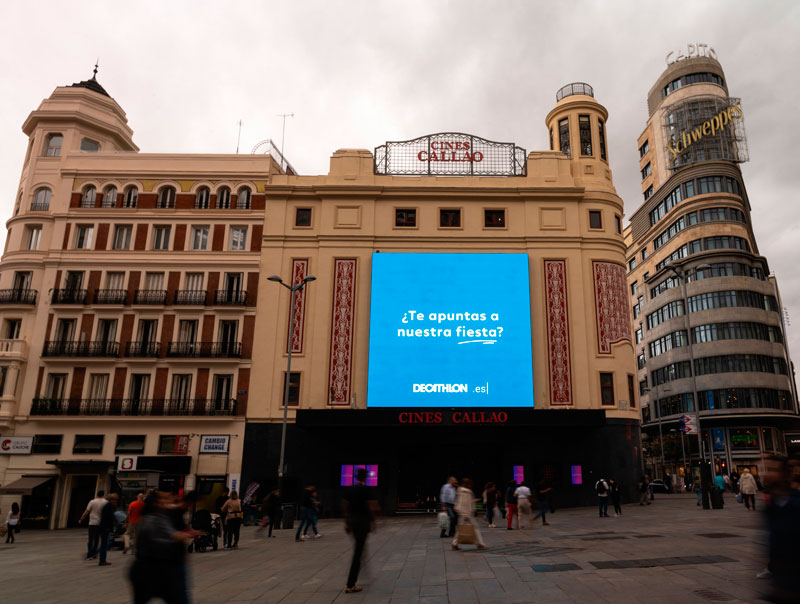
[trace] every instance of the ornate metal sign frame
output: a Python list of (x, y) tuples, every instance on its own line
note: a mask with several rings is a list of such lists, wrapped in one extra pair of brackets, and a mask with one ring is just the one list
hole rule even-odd
[(374, 159), (374, 173), (381, 175), (424, 175), (447, 176), (527, 176), (527, 150), (510, 143), (491, 141), (471, 134), (452, 132), (442, 132), (404, 141), (389, 141), (375, 148)]

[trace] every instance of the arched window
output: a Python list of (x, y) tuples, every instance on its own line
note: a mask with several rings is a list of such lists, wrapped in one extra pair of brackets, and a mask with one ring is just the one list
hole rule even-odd
[(226, 187), (223, 187), (218, 190), (217, 197), (217, 209), (226, 209), (230, 208), (230, 199), (231, 195), (230, 193), (230, 189)]
[(204, 209), (209, 209), (210, 191), (208, 187), (203, 186), (197, 190), (195, 204), (195, 208)]
[(31, 208), (32, 211), (45, 211), (49, 210), (51, 191), (48, 189), (43, 187), (36, 190)]
[(158, 205), (157, 207), (162, 209), (175, 208), (175, 189), (170, 186), (164, 186), (159, 192)]
[(93, 140), (86, 138), (82, 138), (80, 146), (80, 150), (86, 152), (98, 152), (100, 149), (100, 144)]
[(138, 200), (138, 190), (136, 186), (130, 186), (125, 189), (123, 203), (123, 207), (128, 208), (136, 208)]
[(60, 134), (49, 134), (46, 138), (45, 151), (44, 155), (49, 157), (53, 157), (60, 156), (61, 147), (63, 142), (63, 136)]
[(115, 186), (110, 186), (105, 189), (103, 198), (102, 207), (111, 208), (116, 207), (117, 195), (117, 190)]
[(88, 208), (95, 208), (96, 192), (96, 188), (93, 186), (89, 186), (84, 189), (81, 202), (81, 207)]
[(238, 191), (237, 204), (237, 209), (250, 209), (251, 205), (251, 192), (249, 188), (243, 187)]

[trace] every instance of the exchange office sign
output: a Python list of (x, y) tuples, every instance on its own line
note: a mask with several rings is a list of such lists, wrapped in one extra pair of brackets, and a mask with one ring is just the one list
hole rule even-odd
[(32, 451), (32, 447), (33, 437), (8, 437), (0, 436), (0, 454), (30, 454)]
[(435, 175), (476, 176), (525, 176), (527, 172), (526, 159), (527, 155), (526, 150), (513, 144), (491, 141), (473, 135), (461, 133), (437, 133), (406, 141), (391, 141), (375, 148), (374, 168), (375, 174), (388, 175)]

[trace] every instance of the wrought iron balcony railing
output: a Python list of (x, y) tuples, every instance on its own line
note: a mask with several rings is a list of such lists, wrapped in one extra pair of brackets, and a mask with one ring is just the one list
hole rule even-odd
[(49, 202), (47, 203), (39, 203), (33, 202), (30, 207), (31, 212), (32, 211), (49, 211)]
[(94, 304), (125, 304), (127, 300), (128, 291), (124, 289), (97, 289), (94, 294)]
[(206, 305), (207, 301), (208, 293), (206, 290), (178, 290), (175, 291), (173, 303), (176, 305)]
[(38, 297), (38, 290), (30, 289), (15, 289), (4, 289), (0, 290), (0, 303), (10, 303), (33, 304), (35, 305)]
[(167, 290), (144, 290), (136, 289), (134, 297), (134, 304), (145, 304), (162, 305), (166, 304), (167, 296)]
[(88, 290), (84, 289), (68, 288), (64, 288), (60, 289), (54, 289), (52, 295), (52, 304), (84, 304), (87, 302), (88, 294)]
[(214, 298), (214, 303), (217, 305), (232, 305), (247, 306), (247, 291), (241, 290), (216, 290)]
[(112, 341), (46, 341), (44, 347), (42, 355), (46, 357), (63, 356), (94, 357), (117, 357), (119, 353), (119, 343)]
[(233, 399), (133, 399), (111, 398), (88, 399), (70, 398), (37, 398), (32, 400), (31, 415), (69, 415), (154, 416), (232, 416), (236, 415), (237, 400)]
[(167, 354), (168, 357), (200, 357), (223, 358), (241, 358), (241, 342), (222, 342), (170, 342), (168, 347)]
[(133, 342), (128, 342), (125, 351), (125, 356), (130, 357), (148, 358), (151, 357), (159, 357), (160, 353), (160, 342), (145, 342), (135, 341)]

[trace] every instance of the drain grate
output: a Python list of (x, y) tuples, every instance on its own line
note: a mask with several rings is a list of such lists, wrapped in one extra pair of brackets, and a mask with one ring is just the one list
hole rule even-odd
[(692, 564), (712, 564), (724, 562), (735, 562), (737, 561), (720, 555), (715, 555), (711, 556), (698, 556), (655, 558), (649, 559), (615, 560), (589, 562), (598, 569), (615, 569), (646, 568), (660, 566), (691, 565)]
[(721, 602), (732, 601), (735, 599), (733, 597), (727, 594), (713, 590), (707, 589), (701, 589), (699, 590), (695, 590), (693, 593), (705, 599), (712, 601), (719, 601)]
[(480, 553), (492, 555), (515, 556), (530, 557), (545, 556), (567, 552), (580, 551), (580, 548), (574, 548), (550, 546), (539, 545), (527, 543), (520, 543), (518, 544), (513, 544), (496, 546), (485, 549), (480, 549), (468, 550), (464, 553)]
[(597, 536), (583, 537), (582, 540), (588, 541), (611, 540), (617, 540), (628, 539), (628, 536), (616, 535), (609, 535), (605, 536)]
[(531, 568), (536, 572), (558, 572), (576, 570), (581, 570), (581, 567), (576, 564), (572, 563), (561, 563), (563, 564), (541, 565), (532, 565)]
[(721, 532), (719, 533), (701, 533), (697, 536), (708, 538), (740, 538), (742, 535)]

